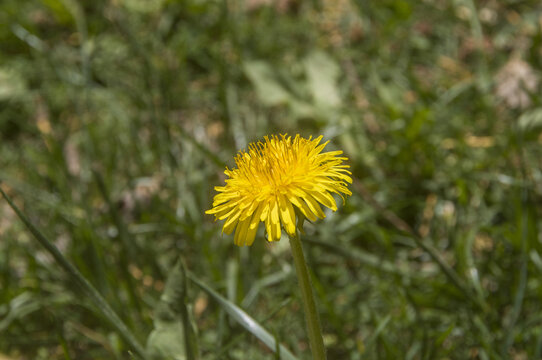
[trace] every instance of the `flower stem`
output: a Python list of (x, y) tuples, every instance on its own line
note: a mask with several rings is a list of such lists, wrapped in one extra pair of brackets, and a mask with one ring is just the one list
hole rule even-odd
[(325, 350), (323, 342), (322, 333), (311, 284), (309, 276), (308, 269), (304, 256), (300, 239), (296, 232), (296, 235), (289, 235), (291, 249), (293, 256), (302, 297), (310, 346), (313, 357), (314, 360), (325, 360), (326, 358)]

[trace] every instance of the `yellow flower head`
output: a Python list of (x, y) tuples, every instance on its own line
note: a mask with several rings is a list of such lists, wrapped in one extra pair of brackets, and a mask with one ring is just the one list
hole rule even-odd
[(214, 214), (215, 219), (224, 220), (223, 232), (230, 235), (236, 229), (234, 240), (236, 245), (242, 246), (246, 245), (250, 246), (253, 242), (260, 222), (264, 222), (269, 242), (281, 239), (281, 225), (289, 235), (296, 235), (296, 217), (306, 218), (312, 221), (326, 216), (318, 203), (337, 211), (336, 203), (331, 193), (351, 195), (346, 183), (352, 183), (348, 165), (343, 164), (347, 157), (338, 157), (343, 151), (321, 152), (328, 142), (319, 145), (322, 137), (305, 139), (297, 135), (293, 139), (287, 135), (265, 137), (265, 142), (250, 143), (248, 151), (240, 151), (235, 159), (237, 168), (224, 170), (228, 178), (225, 186), (214, 188), (219, 192), (214, 198), (212, 209), (206, 211), (207, 214)]

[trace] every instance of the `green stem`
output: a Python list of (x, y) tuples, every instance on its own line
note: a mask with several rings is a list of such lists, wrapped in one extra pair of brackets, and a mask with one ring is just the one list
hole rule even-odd
[(300, 288), (307, 326), (308, 335), (312, 354), (314, 360), (325, 360), (326, 358), (325, 350), (323, 342), (322, 333), (311, 284), (309, 276), (308, 269), (304, 256), (300, 239), (297, 234), (293, 236), (290, 234), (290, 244), (295, 265)]
[(143, 359), (148, 359), (144, 349), (139, 343), (124, 323), (118, 316), (92, 284), (63, 256), (56, 246), (45, 237), (30, 221), (13, 202), (9, 196), (0, 188), (0, 193), (36, 239), (53, 257), (57, 262), (86, 293), (99, 311), (111, 324), (115, 328), (134, 351)]

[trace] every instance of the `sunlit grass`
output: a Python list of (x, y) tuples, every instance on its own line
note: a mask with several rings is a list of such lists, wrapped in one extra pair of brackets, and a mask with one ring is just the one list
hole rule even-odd
[[(541, 165), (540, 39), (539, 6), (537, 2), (355, 1), (222, 1), (131, 1), (99, 3), (3, 0), (0, 9), (0, 182), (22, 213), (67, 263), (62, 265), (39, 244), (4, 200), (0, 201), (0, 359), (128, 359), (138, 357), (137, 343), (158, 359), (185, 351), (205, 359), (277, 359), (309, 358), (299, 294), (287, 240), (268, 244), (261, 228), (251, 249), (239, 249), (204, 212), (213, 205), (213, 186), (224, 181), (223, 172), (239, 149), (267, 134), (289, 133), (331, 139), (329, 151), (343, 149), (353, 173), (352, 197), (336, 212), (326, 212), (326, 222), (305, 225), (304, 249), (310, 266), (328, 359), (536, 359), (542, 357), (542, 327), (540, 307), (542, 260), (540, 240)], [(118, 317), (116, 326), (65, 269), (70, 264)], [(189, 275), (187, 280), (179, 258), (183, 259)], [(117, 324), (125, 324), (128, 338)]]

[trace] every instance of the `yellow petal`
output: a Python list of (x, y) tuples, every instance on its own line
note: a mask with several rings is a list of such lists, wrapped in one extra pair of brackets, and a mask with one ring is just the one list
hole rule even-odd
[[(280, 226), (280, 222), (278, 212), (278, 205), (276, 203), (272, 204), (274, 210), (270, 211), (268, 215), (268, 218), (266, 224), (268, 239), (268, 241), (273, 241), (280, 240), (281, 233)], [(274, 212), (276, 212), (276, 219), (273, 215)]]
[(312, 196), (319, 202), (334, 211), (338, 210), (337, 209), (336, 203), (332, 196), (326, 191), (325, 190), (321, 191), (308, 190), (307, 193), (308, 193)]
[(316, 215), (312, 212), (305, 202), (300, 200), (299, 198), (292, 194), (289, 194), (288, 198), (292, 204), (298, 208), (304, 216), (310, 220), (310, 221), (314, 221), (317, 219)]
[(285, 229), (287, 233), (292, 235), (295, 234), (295, 213), (291, 203), (287, 200), (285, 196), (281, 194), (278, 195), (280, 211), (280, 216)]
[(265, 227), (267, 235), (268, 242), (269, 241), (273, 241), (271, 238), (273, 229), (271, 220), (270, 219), (270, 214), (268, 214), (268, 216), (266, 220), (265, 221)]
[(240, 218), (240, 220), (244, 220), (252, 216), (255, 210), (256, 210), (260, 203), (256, 201), (253, 201), (249, 208), (244, 208), (246, 209), (242, 210), (242, 214)]
[(216, 218), (220, 220), (222, 220), (229, 217), (235, 213), (241, 214), (241, 213), (237, 207), (234, 207), (230, 209), (225, 209), (222, 211), (216, 214), (215, 215)]
[(239, 246), (244, 246), (246, 241), (246, 236), (248, 228), (250, 224), (250, 220), (246, 220), (244, 221), (239, 223), (236, 230), (234, 238), (234, 243)]
[(265, 206), (264, 204), (260, 204), (260, 205), (256, 211), (253, 215), (250, 222), (249, 227), (247, 231), (245, 243), (247, 246), (251, 246), (254, 241), (258, 228), (260, 221), (260, 217), (263, 210)]
[(270, 206), (269, 202), (266, 202), (263, 208), (262, 212), (260, 216), (260, 220), (263, 221), (265, 221), (267, 218), (269, 212)]
[(270, 205), (270, 219), (273, 224), (275, 223), (279, 223), (280, 222), (279, 217), (279, 212), (278, 205), (276, 199), (274, 199)]
[(308, 206), (315, 215), (320, 218), (325, 218), (325, 214), (323, 212), (317, 201), (309, 194), (305, 193), (305, 194), (306, 195), (301, 198), (306, 202)]
[(239, 217), (239, 213), (234, 214), (234, 215), (227, 219), (223, 227), (223, 233), (230, 234), (232, 233), (233, 229), (235, 229), (236, 226), (238, 222)]

